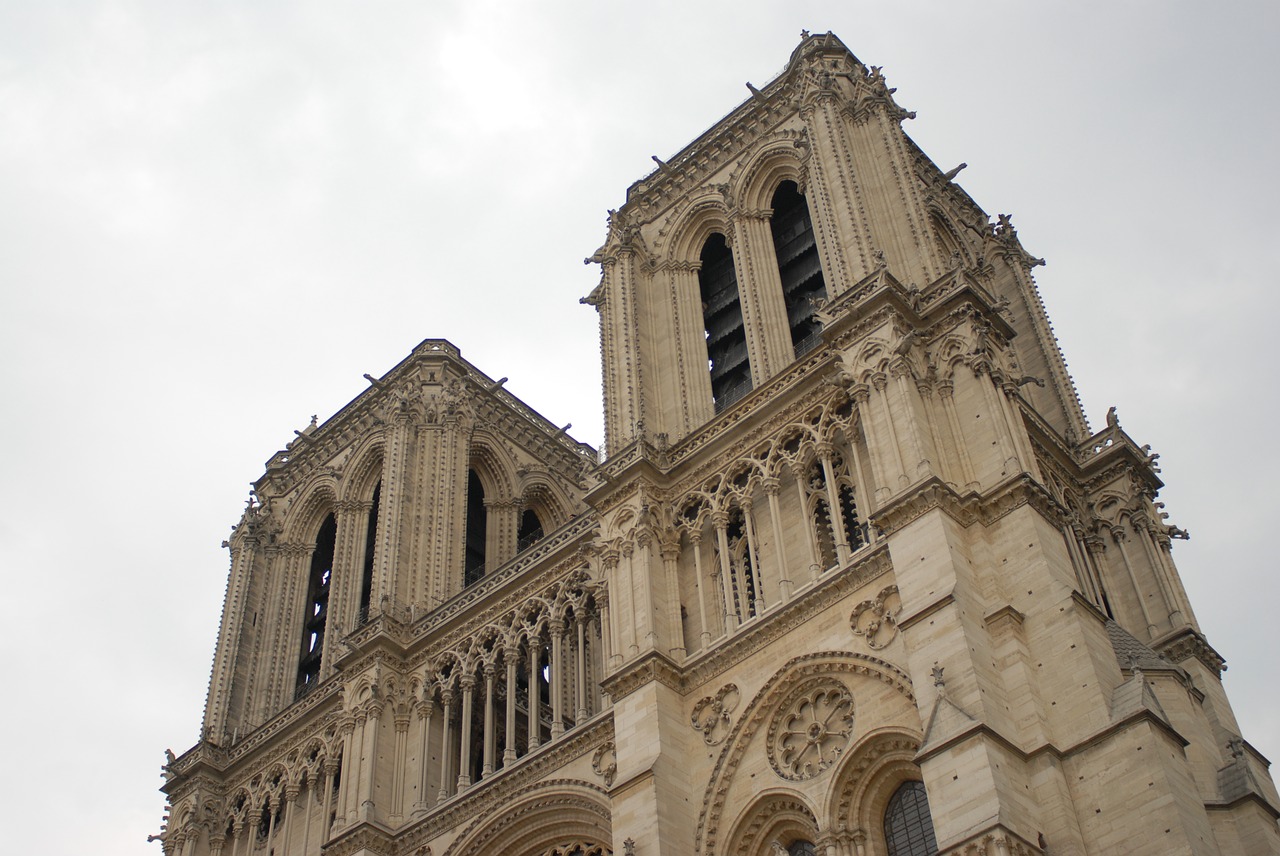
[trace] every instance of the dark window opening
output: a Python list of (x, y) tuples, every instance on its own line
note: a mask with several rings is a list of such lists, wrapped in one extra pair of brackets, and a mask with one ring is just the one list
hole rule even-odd
[(740, 620), (744, 621), (757, 615), (757, 588), (749, 541), (746, 536), (744, 511), (736, 507), (731, 514), (726, 533), (732, 559), (731, 563), (735, 571), (731, 581), (731, 588), (735, 603), (734, 608)]
[(859, 549), (865, 541), (862, 525), (859, 523), (854, 491), (852, 487), (847, 484), (842, 484), (838, 492), (848, 546), (851, 551)]
[(816, 856), (816, 851), (815, 846), (812, 842), (805, 840), (798, 840), (790, 845), (787, 849), (788, 856)]
[(368, 615), (372, 590), (377, 529), (379, 515), (381, 482), (379, 481), (374, 490), (367, 528), (365, 552), (360, 603), (360, 616), (362, 621)]
[(826, 297), (827, 292), (807, 204), (794, 181), (783, 181), (772, 198), (771, 227), (793, 345), (797, 358), (820, 344), (821, 325), (815, 316), (816, 302)]
[(322, 657), (337, 527), (334, 515), (330, 513), (323, 522), (317, 535), (309, 574), (307, 607), (304, 614), (302, 645), (297, 678), (297, 693), (298, 697), (316, 683), (319, 676)]
[(701, 251), (698, 278), (702, 303), (713, 398), (717, 413), (750, 391), (752, 383), (744, 326), (732, 254), (723, 235), (716, 233), (708, 238)]
[(901, 785), (890, 799), (884, 818), (884, 831), (888, 856), (931, 856), (938, 851), (925, 788), (920, 781), (910, 781)]
[(542, 538), (544, 533), (541, 523), (535, 511), (531, 509), (527, 509), (522, 512), (517, 538), (518, 536), (517, 552), (524, 550)]
[(468, 479), (465, 536), (464, 585), (471, 585), (483, 577), (486, 554), (487, 522), (487, 512), (484, 500), (484, 491), (479, 478), (474, 470), (468, 470)]

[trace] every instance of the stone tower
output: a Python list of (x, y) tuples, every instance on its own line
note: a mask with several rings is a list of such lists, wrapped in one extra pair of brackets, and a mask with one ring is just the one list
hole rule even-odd
[(1164, 521), (1153, 454), (1125, 434), (1112, 411), (1100, 433), (1090, 432), (1030, 274), (1035, 265), (1006, 216), (991, 219), (902, 132), (906, 117), (878, 69), (861, 64), (832, 34), (805, 37), (777, 78), (630, 189), (593, 261), (603, 277), (586, 301), (600, 313), (608, 456), (572, 440), (439, 340), (428, 340), (347, 406), (273, 457), (230, 541), (231, 569), (201, 742), (167, 766), (171, 812), (161, 841), (168, 856), (748, 854), (1280, 854), (1279, 799), (1264, 760), (1241, 736), (1220, 682), (1223, 661), (1201, 634), (1171, 557), (1171, 542), (1186, 533)]

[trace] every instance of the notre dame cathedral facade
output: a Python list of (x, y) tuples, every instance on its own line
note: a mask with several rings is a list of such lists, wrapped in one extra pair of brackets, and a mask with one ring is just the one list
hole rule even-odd
[(1277, 795), (1264, 759), (1242, 738), (1220, 681), (1223, 660), (1201, 634), (1170, 554), (1182, 531), (1164, 520), (1153, 457), (1109, 415), (1102, 431), (1090, 431), (1031, 276), (1035, 264), (1006, 216), (994, 222), (902, 132), (902, 111), (878, 68), (863, 65), (833, 35), (804, 36), (783, 73), (628, 191), (594, 257), (603, 278), (586, 299), (601, 320), (607, 455), (574, 441), (440, 340), (427, 340), (343, 409), (272, 457), (230, 542), (231, 566), (200, 743), (167, 765), (165, 856), (621, 856), (1013, 854), (1278, 854)]

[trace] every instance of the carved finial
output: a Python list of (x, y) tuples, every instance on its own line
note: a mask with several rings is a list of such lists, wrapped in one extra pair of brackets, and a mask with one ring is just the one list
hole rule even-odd
[(941, 689), (945, 688), (944, 671), (945, 667), (941, 667), (936, 661), (931, 671), (935, 687)]
[(635, 843), (633, 839), (628, 838), (623, 842), (624, 852), (625, 856), (635, 856)]
[(810, 38), (810, 32), (806, 29), (801, 29), (801, 39), (802, 41), (806, 40)]
[(1245, 754), (1244, 747), (1244, 741), (1238, 737), (1234, 737), (1227, 742), (1226, 746), (1231, 757), (1237, 761), (1243, 759)]

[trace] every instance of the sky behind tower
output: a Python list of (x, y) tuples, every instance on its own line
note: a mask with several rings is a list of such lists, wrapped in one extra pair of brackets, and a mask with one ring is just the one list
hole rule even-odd
[(1280, 258), (1276, 209), (1280, 8), (1270, 2), (751, 2), (293, 2), (0, 2), (0, 381), (3, 391), (0, 563), (9, 581), (0, 603), (0, 649), (10, 701), (0, 713), (10, 772), (1, 786), (9, 853), (159, 855), (159, 763), (196, 740), (229, 560), (221, 548), (266, 460), (317, 414), (322, 422), (426, 338), (450, 338), (470, 361), (582, 441), (602, 441), (596, 312), (577, 301), (598, 283), (599, 269), (582, 263), (605, 239), (605, 210), (621, 205), (626, 187), (691, 140), (780, 72), (804, 29), (835, 32), (863, 62), (881, 66), (912, 119), (905, 130), (944, 170), (967, 162), (957, 181), (989, 214), (1011, 213), (1026, 249), (1049, 262), (1035, 274), (1093, 427), (1113, 404), (1127, 432), (1160, 453), (1169, 519), (1193, 534), (1173, 551), (1206, 636), (1231, 665), (1224, 679), (1246, 737), (1266, 756), (1280, 759), (1280, 694), (1271, 657), (1280, 589), (1269, 535), (1280, 473), (1273, 438), (1280, 402), (1268, 354)]

